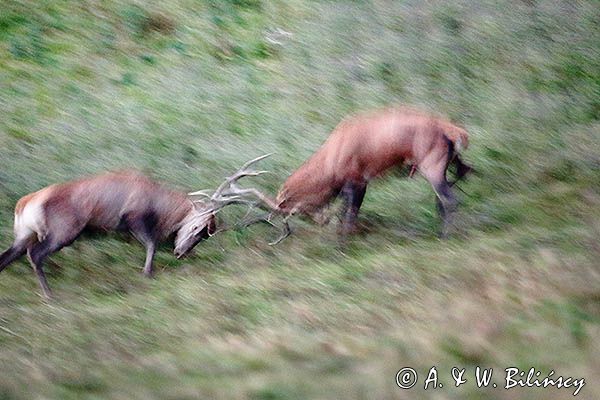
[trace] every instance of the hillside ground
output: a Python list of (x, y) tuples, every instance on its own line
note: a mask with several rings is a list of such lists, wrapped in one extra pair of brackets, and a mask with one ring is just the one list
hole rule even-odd
[[(0, 399), (415, 399), (571, 399), (574, 389), (477, 389), (473, 375), (474, 367), (494, 368), (494, 380), (502, 387), (505, 368), (513, 367), (585, 379), (586, 384), (576, 398), (600, 399), (600, 126), (600, 8), (596, 1), (486, 1), (182, 0), (32, 1), (0, 0), (0, 245), (6, 249), (12, 241), (12, 209), (19, 198), (46, 185), (105, 170), (134, 167), (184, 190), (213, 188), (246, 160), (265, 153), (275, 153), (262, 164), (272, 173), (246, 182), (272, 195), (292, 170), (317, 149), (344, 115), (403, 102), (447, 115), (470, 131), (471, 145), (464, 157), (480, 171), (456, 192), (461, 202), (450, 240), (439, 241), (433, 192), (423, 178), (412, 179), (395, 172), (370, 186), (360, 218), (360, 232), (341, 247), (334, 222), (325, 228), (293, 219), (294, 235), (275, 247), (267, 244), (277, 233), (265, 226), (229, 230), (199, 245), (193, 257), (177, 261), (167, 247), (157, 255), (157, 278), (149, 281), (140, 274), (145, 252), (138, 243), (113, 236), (83, 240), (53, 256), (45, 268), (57, 299), (46, 303), (39, 295), (38, 283), (25, 258), (0, 273)], [(416, 369), (421, 381), (411, 390), (401, 390), (395, 383), (396, 372), (407, 365)], [(423, 390), (425, 375), (435, 365), (444, 388)], [(456, 389), (449, 373), (453, 366), (467, 369), (468, 382)], [(246, 210), (232, 208), (221, 215), (221, 222), (232, 225)]]

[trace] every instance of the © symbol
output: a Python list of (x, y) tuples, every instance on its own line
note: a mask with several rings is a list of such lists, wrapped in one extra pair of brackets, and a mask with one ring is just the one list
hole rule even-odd
[(418, 377), (417, 372), (411, 368), (407, 367), (398, 371), (396, 375), (396, 382), (399, 387), (403, 389), (409, 389), (413, 387), (417, 383)]

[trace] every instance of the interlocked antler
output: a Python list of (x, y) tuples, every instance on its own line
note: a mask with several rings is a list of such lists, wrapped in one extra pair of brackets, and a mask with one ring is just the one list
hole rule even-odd
[(213, 213), (217, 212), (224, 207), (230, 204), (244, 204), (253, 205), (256, 203), (247, 198), (248, 195), (253, 195), (273, 210), (278, 209), (273, 201), (256, 189), (252, 188), (240, 188), (237, 184), (238, 180), (247, 176), (256, 176), (269, 172), (267, 171), (256, 171), (250, 168), (253, 165), (265, 158), (269, 157), (272, 154), (267, 154), (256, 158), (247, 162), (231, 176), (226, 178), (224, 182), (210, 195), (207, 190), (202, 190), (189, 193), (190, 196), (200, 196), (204, 199), (194, 201), (206, 204), (209, 212)]
[[(263, 170), (257, 171), (250, 168), (255, 164), (272, 154), (267, 154), (246, 162), (242, 167), (231, 176), (226, 178), (224, 182), (211, 194), (206, 190), (202, 190), (189, 193), (190, 196), (199, 196), (203, 199), (193, 201), (206, 204), (206, 214), (213, 214), (230, 204), (243, 204), (251, 206), (262, 206), (262, 208), (266, 208), (271, 212), (265, 217), (261, 217), (243, 224), (244, 227), (257, 222), (265, 222), (275, 227), (271, 220), (273, 213), (280, 213), (279, 208), (275, 202), (267, 196), (254, 188), (242, 188), (238, 186), (238, 181), (242, 178), (248, 176), (256, 176), (269, 172)], [(284, 219), (284, 228), (282, 236), (274, 242), (269, 244), (277, 244), (292, 232), (285, 217)], [(260, 201), (248, 199), (249, 195), (254, 197)]]

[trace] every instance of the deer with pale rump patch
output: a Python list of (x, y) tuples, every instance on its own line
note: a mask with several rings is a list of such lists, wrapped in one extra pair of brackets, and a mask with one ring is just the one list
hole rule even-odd
[(49, 255), (72, 243), (87, 229), (103, 231), (128, 231), (146, 247), (146, 257), (143, 272), (148, 277), (152, 276), (154, 256), (158, 243), (174, 238), (174, 254), (178, 259), (185, 255), (202, 240), (214, 235), (216, 228), (216, 215), (225, 205), (247, 202), (242, 196), (228, 194), (229, 187), (242, 177), (262, 173), (247, 170), (249, 166), (264, 157), (260, 157), (247, 163), (231, 177), (226, 180), (214, 193), (201, 201), (196, 201), (194, 197), (166, 187), (135, 171), (113, 172), (50, 186), (21, 198), (16, 204), (14, 222), (14, 241), (11, 247), (0, 255), (0, 271), (26, 253), (37, 276), (44, 296), (48, 298), (52, 295), (43, 270), (43, 261)]
[(263, 202), (273, 213), (285, 215), (285, 232), (281, 239), (291, 233), (286, 219), (295, 214), (304, 214), (320, 220), (321, 211), (337, 196), (343, 197), (344, 203), (342, 211), (342, 233), (347, 234), (355, 229), (357, 217), (365, 195), (368, 183), (394, 167), (410, 165), (417, 171), (429, 181), (436, 195), (436, 203), (443, 223), (440, 235), (446, 238), (452, 212), (456, 209), (457, 200), (445, 175), (450, 164), (456, 167), (457, 181), (473, 169), (461, 160), (459, 152), (467, 148), (469, 143), (469, 136), (466, 130), (441, 117), (409, 107), (394, 107), (354, 116), (342, 121), (334, 130), (322, 146), (284, 182), (275, 200), (262, 196)]

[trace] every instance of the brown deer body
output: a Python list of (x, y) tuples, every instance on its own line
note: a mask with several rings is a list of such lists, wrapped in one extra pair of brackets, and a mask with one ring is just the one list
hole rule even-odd
[(301, 213), (313, 216), (338, 195), (344, 196), (345, 204), (343, 214), (343, 233), (353, 229), (369, 181), (383, 174), (392, 167), (412, 164), (430, 182), (437, 196), (438, 209), (443, 221), (442, 237), (446, 235), (450, 214), (456, 206), (456, 201), (446, 177), (446, 172), (450, 163), (456, 164), (458, 179), (462, 178), (471, 168), (461, 161), (457, 152), (468, 147), (468, 135), (466, 131), (447, 120), (421, 111), (406, 107), (396, 107), (351, 117), (338, 125), (321, 148), (286, 180), (278, 194), (275, 203), (278, 211), (287, 215)]
[(134, 171), (110, 173), (50, 186), (21, 198), (15, 208), (14, 233), (15, 237), (13, 245), (0, 256), (0, 272), (13, 261), (27, 253), (31, 263), (38, 277), (45, 296), (49, 298), (50, 292), (42, 267), (43, 260), (49, 255), (70, 244), (87, 228), (104, 231), (130, 231), (146, 248), (147, 254), (143, 273), (149, 277), (152, 273), (152, 263), (157, 244), (175, 235), (175, 256), (181, 257), (194, 247), (200, 240), (209, 236), (215, 229), (215, 217), (194, 203), (186, 194), (169, 189)]

